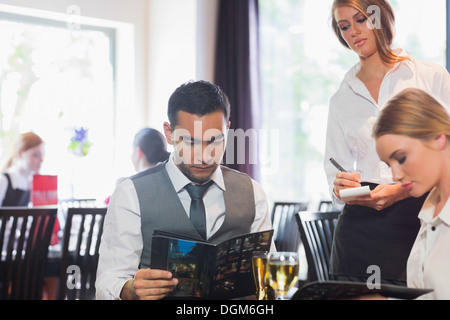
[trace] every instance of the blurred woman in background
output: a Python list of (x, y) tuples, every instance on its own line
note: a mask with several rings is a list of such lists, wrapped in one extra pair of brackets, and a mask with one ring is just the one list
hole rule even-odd
[(45, 153), (45, 144), (41, 137), (32, 132), (28, 132), (21, 135), (15, 146), (14, 154), (8, 162), (3, 174), (0, 175), (0, 206), (28, 206), (30, 201), (30, 193), (33, 175), (40, 172)]
[(167, 150), (167, 143), (163, 134), (156, 130), (151, 128), (143, 128), (136, 134), (133, 143), (132, 161), (136, 172), (139, 172), (157, 165), (158, 163), (163, 162), (167, 160), (170, 154)]
[[(144, 128), (139, 131), (136, 134), (133, 141), (132, 148), (131, 160), (135, 170), (138, 173), (155, 166), (159, 163), (167, 160), (170, 154), (167, 150), (167, 143), (165, 138), (162, 133), (155, 129), (151, 128)], [(120, 177), (115, 182), (117, 186), (128, 178), (126, 177)], [(105, 199), (105, 204), (109, 204), (110, 196)]]

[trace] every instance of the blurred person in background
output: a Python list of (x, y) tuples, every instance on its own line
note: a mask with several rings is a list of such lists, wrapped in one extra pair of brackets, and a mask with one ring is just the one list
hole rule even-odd
[(136, 134), (133, 143), (132, 162), (137, 173), (155, 166), (159, 163), (167, 160), (170, 154), (167, 150), (167, 143), (165, 138), (162, 133), (152, 128), (143, 128)]
[[(131, 160), (136, 173), (152, 168), (161, 162), (165, 161), (169, 158), (170, 154), (167, 150), (167, 143), (163, 134), (157, 130), (152, 128), (143, 128), (137, 132), (133, 140), (132, 149)], [(129, 177), (121, 177), (116, 180), (116, 186), (127, 179)], [(106, 202), (109, 203), (109, 196)]]
[[(170, 154), (167, 150), (167, 143), (163, 134), (157, 130), (152, 128), (143, 128), (137, 132), (133, 140), (132, 149), (131, 160), (134, 168), (137, 173), (144, 171), (153, 167), (169, 159)], [(129, 177), (121, 177), (116, 180), (116, 187)], [(110, 196), (105, 199), (105, 204), (109, 204)]]
[(33, 175), (39, 173), (45, 154), (45, 145), (43, 139), (32, 131), (21, 135), (19, 139), (16, 143), (13, 155), (7, 164), (3, 174), (0, 175), (0, 206), (28, 206), (30, 201), (30, 195)]

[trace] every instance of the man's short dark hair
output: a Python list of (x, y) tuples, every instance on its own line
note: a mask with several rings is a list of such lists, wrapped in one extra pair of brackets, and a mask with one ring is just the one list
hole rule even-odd
[(228, 122), (230, 115), (230, 104), (227, 95), (216, 85), (206, 81), (192, 81), (184, 84), (177, 88), (169, 99), (168, 110), (168, 118), (173, 130), (177, 124), (178, 112), (182, 111), (200, 116), (203, 116), (218, 111), (223, 111), (225, 118)]

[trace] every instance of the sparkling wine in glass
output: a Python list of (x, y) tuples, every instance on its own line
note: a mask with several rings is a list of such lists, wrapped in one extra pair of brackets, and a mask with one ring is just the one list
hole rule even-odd
[(267, 269), (269, 281), (270, 286), (277, 291), (279, 300), (284, 300), (287, 293), (296, 283), (298, 278), (299, 268), (299, 261), (298, 254), (294, 252), (273, 252), (268, 254), (267, 263)]

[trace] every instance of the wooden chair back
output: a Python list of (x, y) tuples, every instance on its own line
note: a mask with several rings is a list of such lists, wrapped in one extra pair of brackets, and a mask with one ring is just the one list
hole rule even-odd
[(299, 232), (295, 220), (295, 215), (296, 213), (307, 209), (307, 203), (299, 202), (274, 202), (273, 209), (271, 215), (274, 232), (273, 238), (277, 251), (282, 251), (297, 252), (301, 241)]
[(47, 261), (47, 257), (52, 233), (57, 213), (57, 208), (42, 208), (4, 207), (0, 209), (0, 247), (1, 251), (0, 270), (0, 299), (5, 300), (37, 300), (42, 299), (42, 293)]
[(66, 217), (62, 247), (62, 255), (58, 296), (58, 300), (95, 300), (95, 284), (99, 253), (100, 242), (103, 231), (103, 222), (108, 208), (68, 208)]
[(332, 276), (329, 273), (331, 251), (335, 227), (340, 212), (336, 211), (330, 212), (313, 212), (303, 211), (296, 214), (297, 223), (301, 238), (304, 245), (308, 266), (308, 277), (310, 281), (319, 281), (334, 280)]

